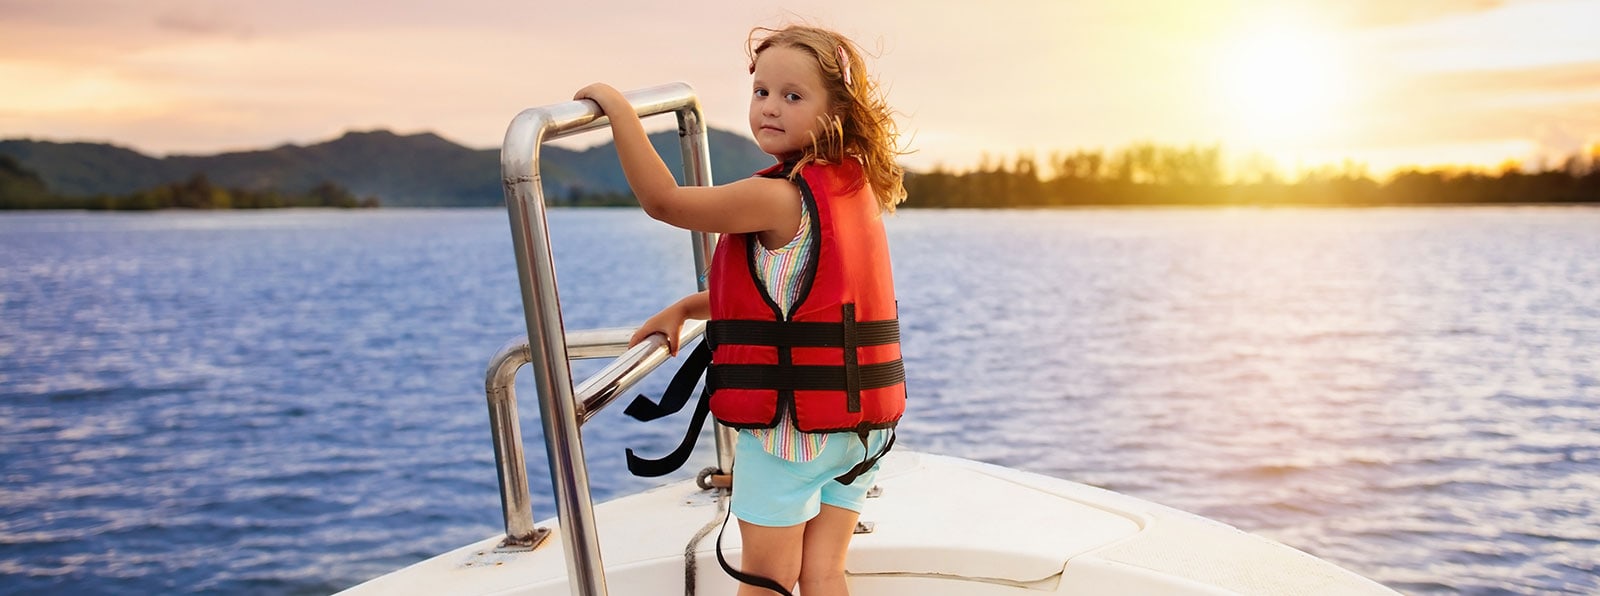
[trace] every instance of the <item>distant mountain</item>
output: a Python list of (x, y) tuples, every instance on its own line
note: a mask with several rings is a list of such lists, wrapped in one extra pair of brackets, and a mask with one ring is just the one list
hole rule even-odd
[[(286, 145), (270, 149), (206, 155), (179, 155), (157, 158), (110, 144), (24, 140), (0, 140), (0, 156), (8, 156), (24, 169), (36, 173), (53, 193), (69, 196), (122, 195), (203, 174), (215, 185), (235, 188), (303, 192), (323, 182), (333, 182), (360, 196), (377, 196), (385, 206), (494, 206), (503, 204), (498, 149), (470, 149), (429, 133), (402, 135), (380, 130), (348, 133), (335, 140), (307, 146)], [(609, 142), (580, 152), (547, 145), (541, 149), (541, 172), (547, 196), (554, 204), (575, 193), (628, 193), (626, 180), (618, 165), (614, 145)], [(724, 182), (742, 177), (773, 163), (749, 138), (713, 128), (709, 133), (713, 180)], [(680, 152), (675, 130), (652, 134), (649, 139), (672, 171), (681, 177)]]
[(20, 166), (15, 159), (7, 155), (0, 154), (0, 206), (4, 206), (15, 197), (38, 197), (48, 195), (48, 191), (44, 183), (37, 174)]

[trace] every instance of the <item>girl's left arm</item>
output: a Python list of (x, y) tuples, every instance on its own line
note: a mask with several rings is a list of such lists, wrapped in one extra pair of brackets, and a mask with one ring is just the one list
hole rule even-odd
[(799, 217), (798, 193), (790, 182), (775, 179), (751, 178), (725, 185), (709, 187), (680, 187), (651, 145), (636, 112), (620, 92), (608, 85), (592, 84), (578, 91), (573, 99), (595, 101), (609, 119), (619, 159), (630, 187), (648, 215), (656, 219), (686, 229), (723, 233), (740, 233), (785, 230), (792, 236)]

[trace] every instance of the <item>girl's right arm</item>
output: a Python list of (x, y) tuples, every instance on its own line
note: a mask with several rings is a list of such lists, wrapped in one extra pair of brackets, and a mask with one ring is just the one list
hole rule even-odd
[(670, 354), (677, 356), (682, 325), (688, 319), (706, 320), (710, 318), (709, 297), (708, 292), (703, 291), (685, 297), (651, 317), (634, 333), (629, 342), (630, 347), (641, 342), (652, 334), (660, 333), (666, 336)]
[(787, 180), (754, 177), (714, 187), (687, 186), (680, 187), (651, 145), (636, 112), (620, 92), (606, 84), (592, 84), (578, 91), (573, 98), (595, 101), (609, 119), (619, 159), (629, 184), (643, 209), (653, 218), (681, 228), (716, 233), (761, 233), (763, 242), (780, 247), (797, 233), (801, 207), (799, 190)]

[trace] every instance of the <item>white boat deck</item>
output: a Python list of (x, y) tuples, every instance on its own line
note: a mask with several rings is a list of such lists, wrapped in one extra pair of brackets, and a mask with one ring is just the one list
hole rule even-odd
[[(885, 459), (877, 480), (882, 496), (869, 499), (861, 518), (875, 528), (854, 538), (846, 568), (854, 595), (983, 595), (1057, 593), (1088, 594), (1329, 595), (1396, 594), (1379, 584), (1287, 546), (1188, 513), (1078, 483), (955, 458), (897, 451)], [(716, 494), (685, 480), (595, 506), (609, 593), (617, 596), (679, 594), (685, 590), (684, 548), (707, 523), (724, 519)], [(496, 550), (498, 535), (356, 586), (344, 594), (484, 594), (569, 595), (561, 534), (551, 519), (539, 524), (556, 531), (535, 550)], [(732, 594), (737, 586), (716, 563), (715, 528), (694, 549), (697, 594)], [(729, 522), (723, 544), (724, 555), (736, 566), (741, 551), (737, 523)]]

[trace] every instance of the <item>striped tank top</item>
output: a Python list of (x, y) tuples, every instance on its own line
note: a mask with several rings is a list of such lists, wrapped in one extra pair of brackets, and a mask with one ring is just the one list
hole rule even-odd
[[(802, 206), (799, 227), (795, 237), (787, 245), (771, 251), (757, 241), (754, 253), (757, 276), (786, 317), (799, 297), (803, 272), (806, 268), (816, 239), (813, 235), (809, 211)], [(761, 442), (765, 451), (788, 461), (805, 462), (812, 460), (821, 452), (829, 435), (820, 433), (803, 433), (795, 428), (786, 411), (772, 429), (750, 429), (744, 430)]]

